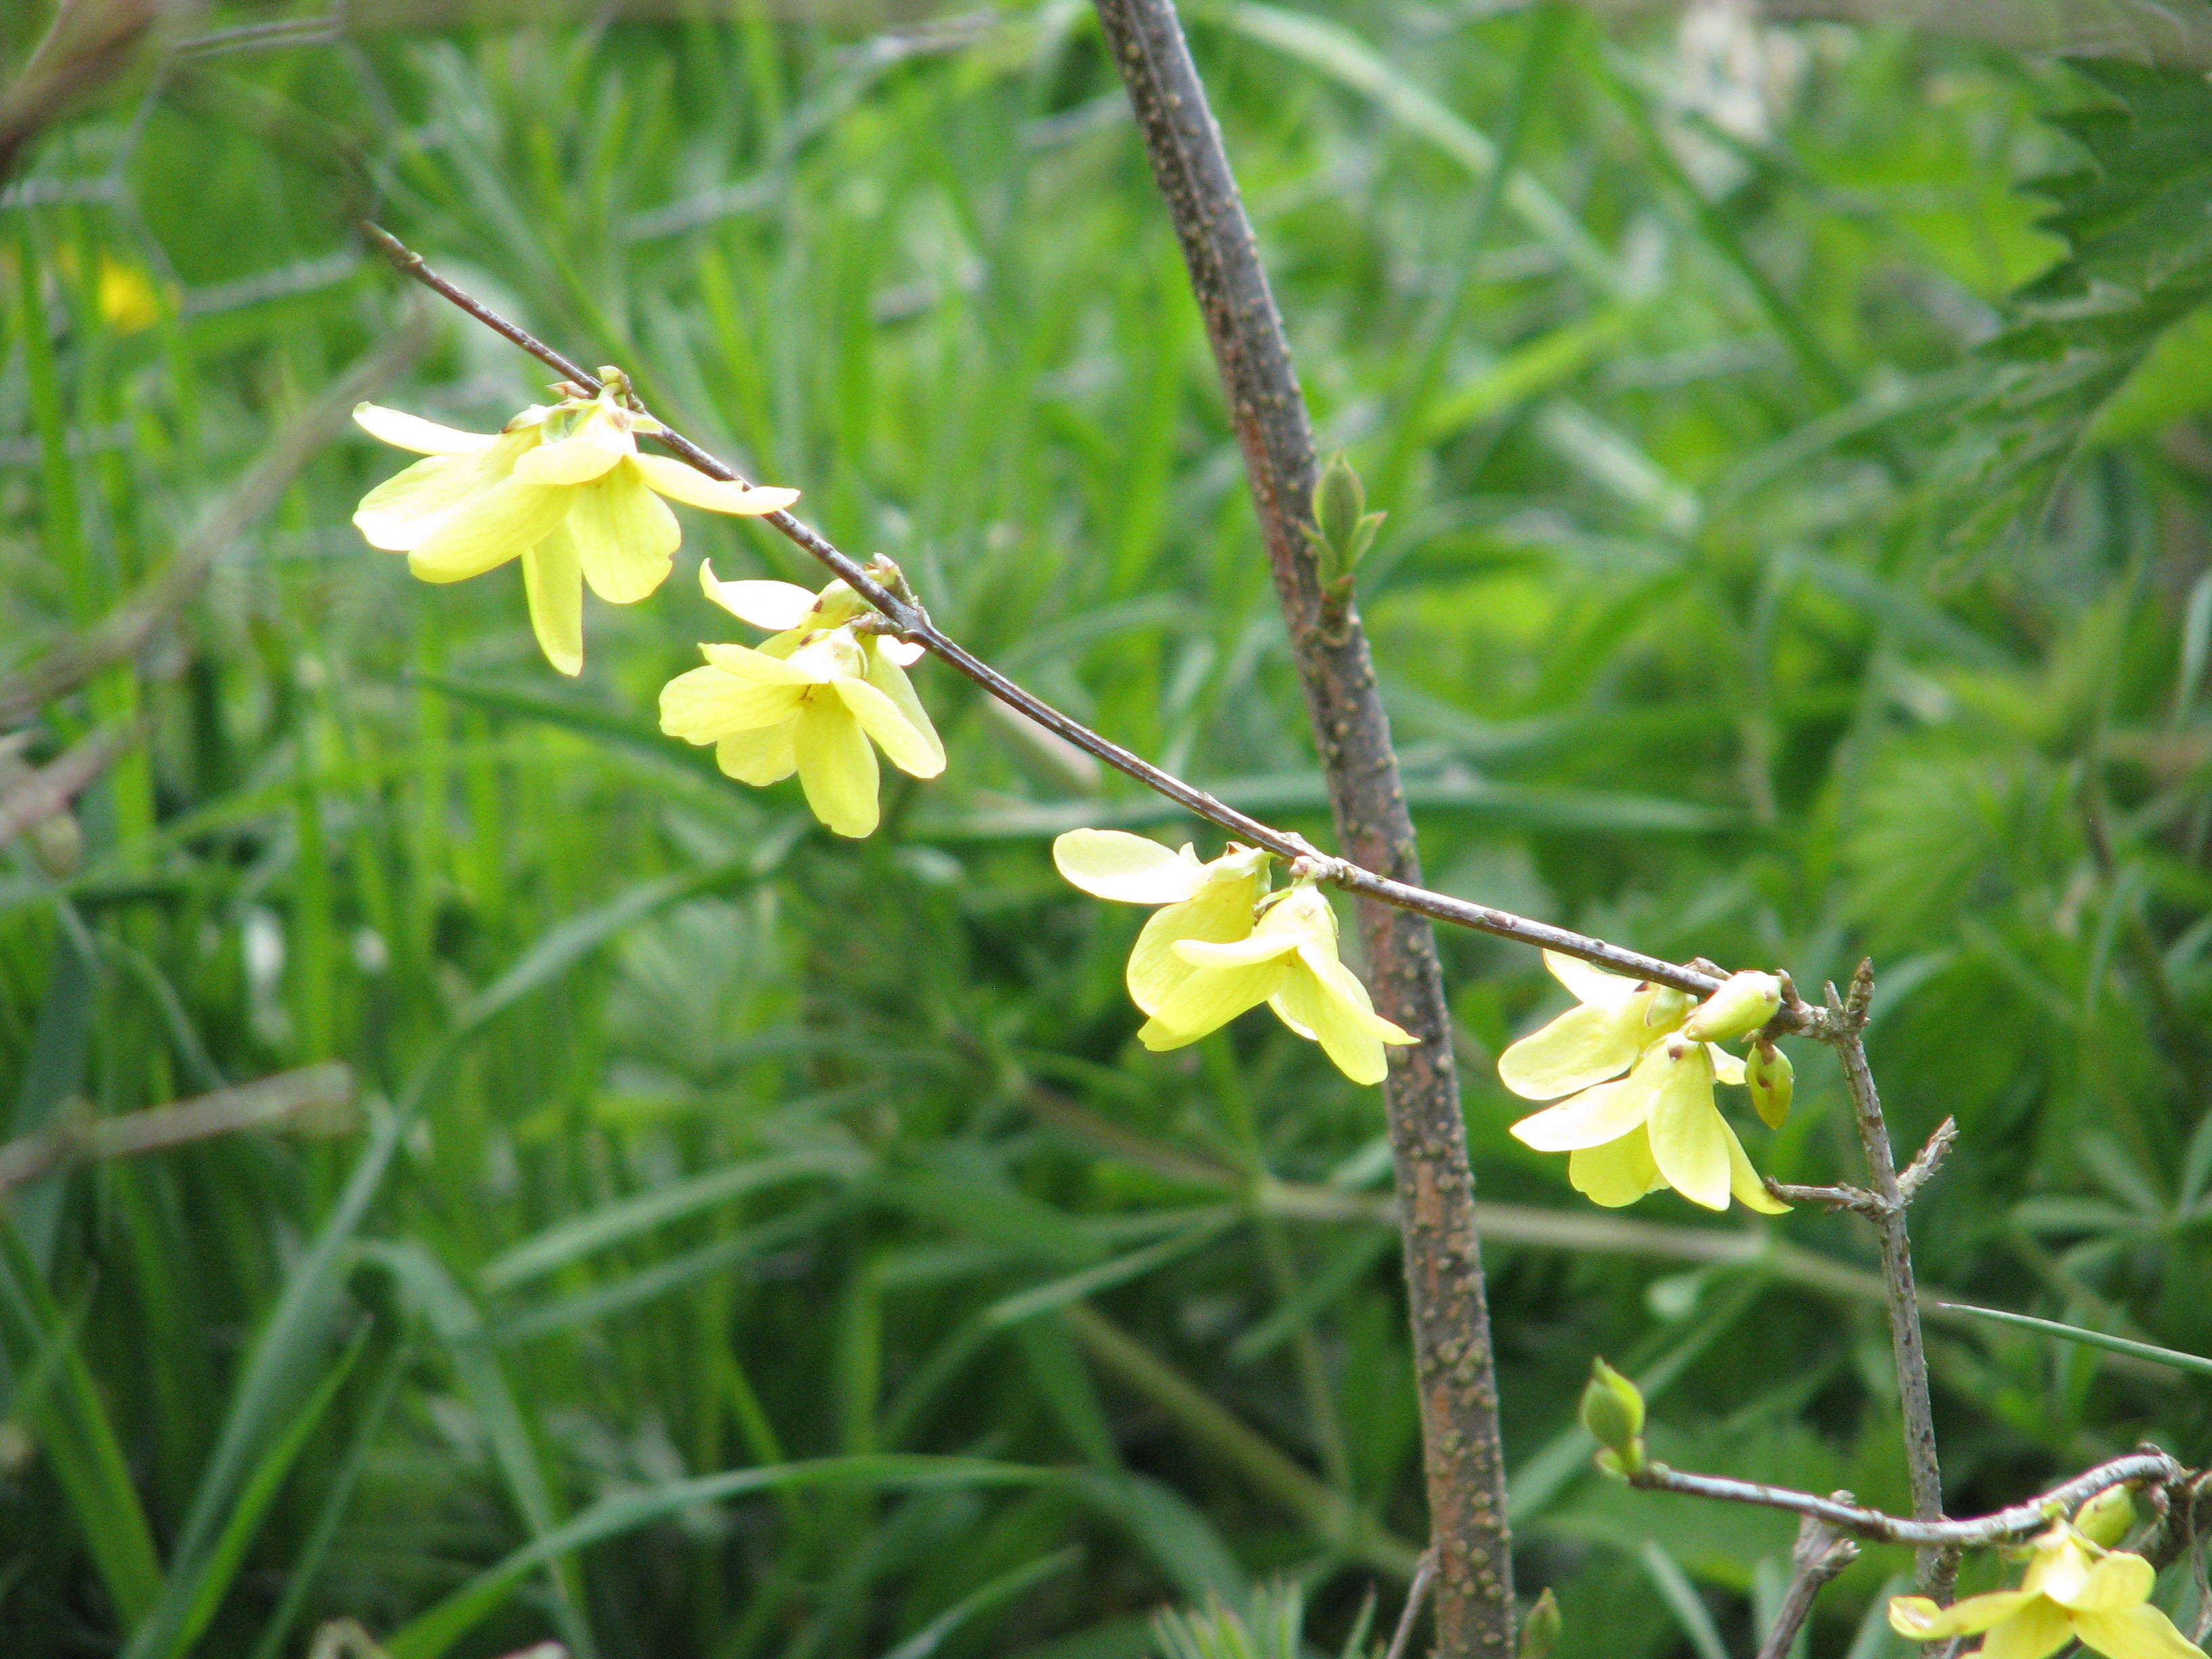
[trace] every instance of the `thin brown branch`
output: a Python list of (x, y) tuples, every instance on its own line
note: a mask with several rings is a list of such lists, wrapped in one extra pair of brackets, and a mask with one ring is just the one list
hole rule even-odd
[(1959, 1129), (1954, 1117), (1947, 1115), (1906, 1169), (1898, 1176), (1901, 1201), (1909, 1206), (1923, 1186), (1936, 1174), (1956, 1142)]
[(1838, 1497), (1824, 1498), (1791, 1489), (1729, 1478), (1680, 1472), (1655, 1462), (1626, 1478), (1636, 1487), (1778, 1509), (1812, 1517), (1844, 1534), (1866, 1540), (1952, 1551), (2018, 1541), (2047, 1528), (2054, 1513), (2072, 1513), (2083, 1501), (2114, 1486), (2130, 1484), (2166, 1486), (2188, 1481), (2193, 1474), (2161, 1450), (2146, 1449), (2109, 1461), (2031, 1499), (1978, 1517), (1944, 1520), (1897, 1517)]
[[(1792, 1553), (1792, 1576), (1782, 1603), (1759, 1650), (1759, 1659), (1785, 1659), (1810, 1614), (1820, 1590), (1852, 1562), (1859, 1553), (1859, 1546), (1821, 1520), (1809, 1516), (1802, 1520)], [(1854, 1502), (1850, 1492), (1839, 1491), (1830, 1495), (1836, 1501)]]
[(53, 760), (9, 784), (0, 794), (0, 844), (61, 814), (139, 734), (137, 722), (119, 720), (96, 729)]
[(105, 1118), (70, 1117), (39, 1133), (0, 1145), (0, 1195), (66, 1164), (82, 1160), (136, 1156), (256, 1128), (323, 1134), (350, 1126), (354, 1087), (350, 1070), (342, 1063), (329, 1061), (172, 1104)]
[[(1877, 1231), (1899, 1398), (1907, 1469), (1915, 1518), (1927, 1523), (1942, 1516), (1942, 1489), (1916, 1278), (1905, 1212), (1907, 1202), (1898, 1177), (1879, 1096), (1866, 1056), (1861, 1034), (1867, 1020), (1874, 985), (1871, 963), (1862, 961), (1846, 995), (1839, 998), (1834, 985), (1826, 986), (1827, 1039), (1838, 1053), (1869, 1177), (1869, 1190), (1878, 1206), (1869, 1217)], [(1918, 1553), (1919, 1582), (1940, 1601), (1948, 1600), (1956, 1559), (1936, 1547)]]
[(1384, 1659), (1404, 1659), (1423, 1607), (1434, 1583), (1437, 1568), (1434, 1549), (1423, 1552), (1407, 1592), (1407, 1599), (1384, 1656)]
[[(891, 590), (827, 538), (786, 511), (760, 520), (810, 554), (855, 591), (891, 623), (891, 632), (927, 649), (993, 696), (1084, 751), (1243, 841), (1290, 860), (1305, 859), (1316, 873), (1355, 895), (1431, 919), (1586, 959), (1624, 975), (1668, 986), (1702, 998), (1718, 988), (1719, 975), (1666, 961), (1561, 927), (1446, 895), (1316, 851), (1302, 836), (1271, 827), (1156, 766), (1046, 703), (971, 653), (935, 626), (922, 606)], [(388, 231), (363, 221), (361, 231), (396, 267), (592, 395), (600, 388), (598, 378), (439, 274)], [(742, 474), (672, 428), (656, 435), (674, 453), (713, 477), (744, 484)], [(1800, 1001), (1777, 1016), (1773, 1030), (1818, 1035), (1825, 1020), (1820, 1012)]]

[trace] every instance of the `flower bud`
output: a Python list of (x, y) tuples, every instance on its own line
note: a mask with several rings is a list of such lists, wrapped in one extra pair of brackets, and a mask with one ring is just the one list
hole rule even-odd
[(1752, 1048), (1746, 1060), (1746, 1080), (1755, 1111), (1769, 1128), (1779, 1128), (1786, 1119), (1792, 1102), (1795, 1071), (1788, 1056), (1768, 1042), (1761, 1041)]
[(2073, 1523), (2076, 1530), (2099, 1547), (2109, 1549), (2118, 1546), (2134, 1523), (2135, 1508), (2129, 1487), (2123, 1485), (2111, 1487), (2086, 1501), (2075, 1514)]
[(1748, 969), (1732, 975), (1692, 1012), (1682, 1028), (1685, 1035), (1698, 1042), (1722, 1042), (1754, 1031), (1768, 1023), (1781, 1005), (1780, 980), (1771, 974)]
[(1591, 1381), (1585, 1387), (1581, 1404), (1581, 1424), (1604, 1449), (1600, 1462), (1610, 1471), (1625, 1476), (1640, 1472), (1646, 1463), (1641, 1433), (1645, 1421), (1644, 1401), (1634, 1384), (1601, 1359), (1594, 1359)]
[(1366, 512), (1364, 484), (1349, 461), (1340, 453), (1328, 462), (1314, 489), (1311, 508), (1315, 528), (1312, 535), (1321, 580), (1327, 586), (1348, 577), (1372, 544), (1386, 514)]
[(1523, 1620), (1519, 1642), (1517, 1659), (1547, 1659), (1557, 1645), (1564, 1626), (1558, 1602), (1550, 1587), (1543, 1590)]

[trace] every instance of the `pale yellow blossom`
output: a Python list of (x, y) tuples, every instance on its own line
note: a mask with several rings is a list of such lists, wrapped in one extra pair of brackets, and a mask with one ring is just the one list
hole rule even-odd
[(1626, 1072), (1653, 1042), (1679, 1027), (1692, 1008), (1690, 997), (1668, 988), (1615, 975), (1563, 952), (1544, 951), (1545, 966), (1577, 1000), (1577, 1006), (1509, 1047), (1499, 1060), (1499, 1075), (1508, 1089), (1527, 1099), (1551, 1099), (1576, 1092)]
[(414, 574), (434, 583), (461, 580), (520, 558), (533, 629), (547, 659), (563, 674), (579, 673), (582, 664), (582, 593), (585, 584), (608, 603), (627, 605), (646, 598), (666, 579), (681, 530), (662, 497), (730, 515), (757, 515), (781, 510), (797, 498), (793, 489), (748, 487), (713, 478), (679, 460), (637, 452), (636, 436), (661, 430), (657, 423), (623, 405), (620, 376), (603, 369), (607, 385), (599, 396), (526, 410), (497, 434), (472, 434), (366, 403), (356, 408), (355, 419), (371, 436), (426, 457), (368, 493), (353, 519), (372, 546), (407, 554)]
[(1148, 1048), (1167, 1050), (1196, 1041), (1263, 1001), (1298, 1036), (1318, 1042), (1338, 1068), (1357, 1084), (1379, 1084), (1389, 1073), (1384, 1045), (1411, 1045), (1418, 1040), (1376, 1012), (1365, 987), (1339, 959), (1337, 921), (1326, 896), (1311, 883), (1298, 883), (1266, 905), (1248, 938), (1231, 942), (1177, 941), (1171, 949), (1192, 969), (1158, 1003), (1138, 1036)]
[[(662, 731), (698, 744), (714, 744), (720, 770), (742, 782), (765, 786), (798, 773), (810, 809), (833, 832), (854, 838), (871, 834), (879, 822), (878, 745), (898, 768), (920, 779), (937, 776), (946, 764), (943, 744), (902, 669), (915, 649), (878, 634), (860, 634), (847, 619), (856, 614), (834, 598), (780, 583), (719, 583), (703, 565), (701, 578), (708, 595), (762, 627), (771, 601), (781, 601), (774, 616), (799, 621), (755, 648), (737, 645), (702, 644), (708, 665), (685, 672), (665, 686), (660, 699)], [(757, 590), (731, 599), (728, 589)], [(834, 625), (812, 626), (835, 615)], [(757, 591), (787, 588), (781, 596)]]
[(1744, 1082), (1743, 1063), (1710, 1044), (1694, 1042), (1677, 1031), (1650, 1043), (1626, 1077), (1597, 1085), (1511, 1126), (1512, 1134), (1538, 1152), (1568, 1152), (1570, 1183), (1601, 1206), (1619, 1207), (1667, 1186), (1708, 1209), (1726, 1210), (1731, 1196), (1755, 1212), (1778, 1214), (1788, 1207), (1768, 1194), (1715, 1099), (1715, 1081)]
[(2063, 1521), (2034, 1540), (2031, 1561), (2020, 1588), (1969, 1597), (1945, 1608), (1924, 1596), (1893, 1597), (1888, 1609), (1891, 1628), (1911, 1640), (1926, 1642), (1978, 1634), (1984, 1638), (1978, 1652), (1986, 1659), (2045, 1659), (2073, 1639), (2109, 1659), (2205, 1659), (2202, 1650), (2182, 1636), (2168, 1617), (2148, 1601), (2157, 1577), (2151, 1563), (2140, 1555), (2105, 1550)]
[(1120, 831), (1080, 829), (1060, 835), (1053, 845), (1055, 864), (1065, 878), (1088, 893), (1110, 901), (1162, 907), (1141, 931), (1127, 966), (1126, 981), (1133, 1002), (1148, 1016), (1194, 970), (1174, 949), (1181, 942), (1226, 943), (1246, 939), (1253, 933), (1273, 854), (1234, 843), (1218, 859), (1201, 864), (1188, 843), (1174, 852), (1149, 839)]

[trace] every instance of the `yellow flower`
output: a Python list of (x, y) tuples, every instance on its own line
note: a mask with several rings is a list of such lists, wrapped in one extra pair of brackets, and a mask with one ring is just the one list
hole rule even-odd
[(2071, 1526), (2061, 1522), (2033, 1542), (2033, 1557), (2019, 1589), (1968, 1597), (1947, 1608), (1921, 1596), (1897, 1596), (1888, 1604), (1891, 1628), (1916, 1642), (1984, 1634), (1979, 1653), (1986, 1659), (2046, 1659), (2071, 1639), (2111, 1659), (2205, 1659), (2201, 1650), (2184, 1638), (2166, 1614), (2148, 1602), (2157, 1577), (2151, 1563), (2139, 1555), (2103, 1550)]
[(427, 457), (369, 492), (353, 519), (372, 546), (407, 554), (413, 574), (434, 583), (463, 580), (520, 556), (533, 629), (549, 661), (565, 675), (581, 672), (582, 591), (586, 583), (607, 603), (629, 605), (651, 594), (668, 575), (681, 528), (660, 497), (728, 514), (757, 515), (781, 510), (798, 498), (793, 489), (747, 487), (718, 480), (673, 459), (637, 453), (635, 434), (660, 431), (659, 424), (623, 406), (619, 374), (602, 369), (606, 386), (599, 397), (527, 409), (495, 435), (465, 432), (367, 403), (355, 409), (356, 422), (380, 441)]
[(1511, 1133), (1536, 1151), (1569, 1152), (1571, 1184), (1602, 1206), (1619, 1207), (1668, 1185), (1704, 1207), (1724, 1211), (1731, 1195), (1756, 1212), (1781, 1213), (1788, 1208), (1767, 1194), (1734, 1132), (1717, 1107), (1713, 1090), (1717, 1079), (1737, 1085), (1744, 1080), (1743, 1063), (1717, 1048), (1675, 1033), (1650, 1042), (1626, 1078), (1595, 1085), (1512, 1126)]
[(1527, 1099), (1556, 1099), (1626, 1073), (1654, 1041), (1680, 1026), (1692, 1005), (1686, 994), (1656, 984), (1633, 981), (1600, 969), (1578, 958), (1547, 950), (1542, 956), (1547, 969), (1577, 998), (1578, 1006), (1508, 1048), (1499, 1060), (1499, 1075), (1508, 1089)]
[(1181, 939), (1171, 949), (1191, 969), (1160, 1000), (1138, 1036), (1149, 1049), (1169, 1050), (1198, 1040), (1264, 1000), (1297, 1036), (1319, 1042), (1333, 1062), (1353, 1082), (1369, 1085), (1382, 1082), (1389, 1072), (1383, 1044), (1408, 1045), (1418, 1040), (1374, 1012), (1365, 987), (1339, 960), (1336, 918), (1326, 897), (1310, 883), (1298, 883), (1268, 903), (1247, 938), (1228, 943)]
[(753, 648), (735, 645), (702, 644), (708, 665), (684, 673), (664, 687), (660, 700), (662, 731), (697, 744), (714, 744), (721, 771), (745, 783), (765, 786), (798, 773), (810, 808), (833, 832), (853, 838), (867, 836), (879, 823), (878, 767), (871, 738), (898, 768), (920, 779), (937, 776), (945, 767), (945, 748), (902, 669), (919, 650), (879, 635), (861, 635), (843, 620), (830, 626), (804, 624), (854, 614), (836, 598), (837, 583), (817, 596), (783, 583), (718, 583), (704, 565), (701, 578), (708, 595), (759, 625), (763, 615), (797, 617), (800, 623)]
[(1253, 933), (1259, 901), (1266, 894), (1272, 854), (1234, 843), (1217, 860), (1200, 864), (1188, 843), (1175, 853), (1145, 837), (1118, 831), (1082, 829), (1063, 833), (1053, 844), (1055, 864), (1065, 878), (1091, 895), (1115, 902), (1162, 906), (1140, 933), (1127, 964), (1126, 981), (1132, 1000), (1150, 1016), (1194, 969), (1175, 952), (1176, 944), (1188, 940), (1222, 944), (1243, 939)]

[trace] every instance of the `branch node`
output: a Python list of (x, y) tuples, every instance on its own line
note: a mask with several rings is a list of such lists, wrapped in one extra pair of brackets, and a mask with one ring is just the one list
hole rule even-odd
[(1910, 1205), (1924, 1185), (1936, 1175), (1957, 1140), (1958, 1128), (1954, 1116), (1947, 1115), (1905, 1170), (1897, 1178), (1901, 1203)]

